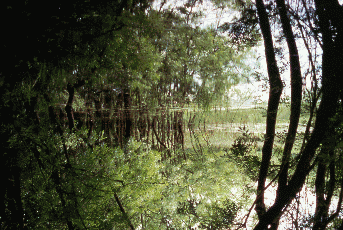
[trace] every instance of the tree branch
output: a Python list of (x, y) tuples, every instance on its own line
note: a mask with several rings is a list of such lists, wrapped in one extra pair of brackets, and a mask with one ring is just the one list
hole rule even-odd
[(121, 202), (120, 201), (118, 196), (117, 193), (114, 193), (114, 196), (117, 203), (124, 217), (127, 221), (131, 230), (135, 230), (135, 229), (126, 212), (125, 211), (125, 210)]

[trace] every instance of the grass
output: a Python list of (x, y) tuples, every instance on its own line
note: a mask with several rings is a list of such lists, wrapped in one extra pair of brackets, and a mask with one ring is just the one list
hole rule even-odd
[[(263, 108), (247, 108), (243, 109), (219, 110), (214, 110), (202, 112), (188, 112), (188, 121), (193, 121), (190, 126), (186, 126), (185, 137), (185, 148), (192, 152), (193, 151), (200, 152), (205, 149), (205, 150), (218, 151), (231, 149), (237, 140), (245, 136), (248, 136), (253, 139), (254, 143), (252, 151), (243, 154), (250, 154), (251, 157), (257, 157), (261, 158), (262, 154), (262, 149), (264, 141), (264, 136), (266, 125), (266, 110)], [(286, 135), (287, 135), (289, 119), (290, 114), (289, 107), (282, 103), (279, 108), (276, 127), (276, 132), (272, 157), (271, 162), (271, 167), (277, 169), (281, 163), (282, 154)], [(304, 130), (304, 125), (299, 123), (298, 134), (294, 146), (293, 151), (294, 157), (300, 150), (303, 136), (301, 134)], [(307, 120), (309, 116), (303, 116), (300, 120)], [(273, 173), (271, 173), (269, 177), (273, 177)]]
[[(242, 129), (246, 129), (254, 135), (259, 140), (258, 149), (261, 149), (261, 144), (263, 140), (263, 133), (265, 132), (266, 114), (266, 108), (258, 107), (251, 108), (229, 109), (202, 111), (190, 111), (186, 112), (184, 118), (187, 122), (185, 136), (185, 148), (191, 148), (195, 142), (203, 146), (208, 145), (214, 146), (220, 148), (226, 148), (230, 147), (236, 138), (241, 135)], [(281, 136), (287, 128), (290, 114), (289, 109), (285, 104), (281, 104), (279, 110), (277, 120), (277, 131), (279, 136)], [(191, 127), (192, 132), (189, 131)]]
[[(184, 119), (189, 120), (195, 115), (194, 124), (201, 124), (205, 122), (207, 124), (217, 124), (234, 123), (238, 123), (243, 125), (247, 123), (265, 123), (266, 119), (267, 111), (267, 107), (250, 107), (252, 108), (247, 108), (219, 109), (214, 110), (214, 109), (206, 111), (200, 111), (192, 110), (185, 113)], [(278, 112), (277, 123), (288, 123), (290, 113), (289, 108), (286, 104), (281, 104)]]

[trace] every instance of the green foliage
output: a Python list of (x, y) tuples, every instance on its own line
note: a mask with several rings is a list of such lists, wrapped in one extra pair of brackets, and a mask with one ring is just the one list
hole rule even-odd
[[(29, 229), (67, 229), (67, 222), (71, 222), (77, 229), (103, 229), (103, 226), (127, 226), (125, 217), (115, 201), (114, 196), (116, 192), (124, 204), (129, 200), (129, 216), (135, 216), (140, 209), (147, 209), (146, 203), (152, 205), (160, 195), (159, 188), (163, 183), (159, 173), (160, 167), (160, 153), (151, 150), (142, 144), (130, 143), (125, 152), (118, 148), (111, 148), (103, 144), (104, 132), (94, 134), (87, 139), (88, 130), (82, 129), (76, 132), (56, 132), (56, 124), (51, 121), (48, 116), (41, 116), (39, 129), (31, 120), (30, 111), (19, 111), (14, 124), (5, 127), (12, 133), (8, 141), (8, 148), (14, 150), (18, 153), (15, 165), (20, 173), (20, 193), (24, 215), (24, 224)], [(43, 97), (39, 97), (41, 103), (36, 108), (47, 114), (47, 108), (49, 104)], [(33, 99), (36, 95), (24, 94), (28, 92), (23, 89), (22, 94), (15, 95), (31, 99), (28, 103), (34, 103)], [(22, 101), (13, 97), (12, 101), (18, 100), (18, 104)], [(9, 195), (4, 198), (10, 200)]]
[[(260, 161), (256, 142), (261, 140), (243, 127), (238, 137), (216, 132), (216, 124), (235, 123), (239, 124), (264, 123), (263, 108), (220, 110), (229, 101), (222, 96), (233, 86), (241, 82), (248, 82), (253, 70), (248, 64), (251, 46), (257, 45), (259, 38), (255, 8), (249, 3), (226, 1), (216, 1), (217, 5), (228, 5), (242, 11), (233, 24), (225, 24), (217, 28), (204, 28), (197, 25), (202, 15), (194, 11), (190, 2), (180, 7), (158, 11), (149, 6), (150, 1), (123, 1), (104, 4), (91, 1), (75, 1), (40, 5), (30, 1), (29, 3), (9, 6), (4, 18), (15, 23), (6, 25), (10, 31), (16, 30), (7, 36), (2, 51), (9, 61), (0, 71), (0, 90), (3, 103), (0, 107), (2, 143), (4, 152), (1, 156), (1, 166), (8, 172), (2, 181), (5, 185), (3, 214), (24, 220), (24, 226), (30, 229), (126, 229), (130, 225), (142, 229), (189, 229), (196, 226), (202, 229), (229, 229), (237, 221), (237, 214), (253, 202), (254, 196), (249, 184), (256, 180)], [(225, 151), (211, 146), (208, 138), (202, 146), (200, 135), (193, 133), (193, 138), (198, 139), (195, 149), (169, 151), (167, 159), (165, 153), (151, 149), (149, 145), (131, 140), (122, 148), (106, 144), (107, 133), (97, 120), (92, 131), (82, 127), (70, 130), (63, 119), (56, 119), (59, 108), (64, 112), (69, 96), (67, 85), (76, 86), (72, 106), (74, 112), (84, 112), (96, 109), (95, 101), (99, 100), (101, 111), (106, 92), (128, 92), (138, 105), (145, 104), (148, 109), (153, 107), (197, 105), (207, 109), (194, 119), (195, 126), (210, 128), (229, 148)], [(289, 109), (281, 106), (277, 122), (289, 121)], [(328, 163), (343, 156), (339, 147), (334, 156), (322, 158)], [(341, 148), (341, 126), (337, 126), (335, 140)], [(281, 149), (275, 148), (273, 161), (280, 162)], [(337, 164), (337, 180), (342, 179), (341, 160)], [(2, 227), (14, 219), (1, 216)], [(334, 121), (339, 123), (342, 117), (338, 114)], [(214, 110), (210, 109), (213, 104), (221, 108)], [(16, 42), (18, 37), (22, 38), (21, 42)], [(115, 116), (111, 110), (110, 119)], [(15, 186), (15, 193), (10, 193)]]
[(243, 127), (239, 127), (240, 130), (238, 131), (242, 132), (241, 136), (238, 137), (234, 142), (234, 143), (230, 149), (233, 154), (239, 157), (241, 157), (249, 153), (251, 150), (256, 141), (245, 127), (244, 125)]
[(230, 228), (232, 225), (239, 209), (237, 205), (233, 202), (229, 200), (226, 200), (221, 203), (217, 202), (211, 205), (207, 205), (207, 214), (203, 219), (201, 222), (200, 227), (204, 229), (223, 229)]
[(247, 130), (244, 125), (243, 129), (240, 126), (240, 129), (241, 135), (237, 138), (229, 149), (230, 157), (232, 153), (233, 158), (234, 156), (234, 161), (236, 161), (241, 167), (245, 169), (246, 174), (253, 180), (257, 180), (258, 176), (259, 167), (260, 167), (261, 160), (259, 156), (256, 156), (256, 151), (257, 141), (259, 141), (259, 138), (250, 133), (248, 129)]
[(239, 9), (239, 16), (234, 17), (231, 23), (227, 22), (221, 25), (219, 28), (222, 31), (228, 32), (232, 37), (235, 44), (238, 48), (243, 48), (255, 46), (259, 42), (261, 38), (260, 32), (258, 28), (258, 19), (256, 9), (254, 4), (250, 1), (237, 1), (236, 8)]
[(225, 152), (215, 150), (205, 147), (201, 154), (190, 151), (188, 160), (172, 167), (168, 166), (170, 174), (168, 178), (169, 184), (165, 187), (163, 199), (163, 213), (169, 214), (167, 219), (171, 228), (178, 229), (183, 229), (198, 226), (202, 229), (220, 229), (229, 227), (238, 220), (235, 219), (238, 210), (242, 210), (247, 204), (252, 202), (248, 191), (244, 189), (237, 191), (236, 186), (243, 184), (249, 183), (250, 179), (246, 177), (237, 164), (231, 161), (225, 156)]
[(193, 222), (194, 226), (198, 225), (200, 229), (219, 229), (230, 228), (234, 222), (236, 216), (239, 209), (235, 203), (227, 199), (222, 202), (218, 202), (218, 201), (210, 203), (206, 203), (205, 201), (197, 201), (193, 199), (189, 199), (184, 202), (179, 202), (177, 209), (177, 214), (182, 215), (189, 217), (190, 215), (194, 217), (200, 223)]
[[(155, 45), (157, 53), (160, 59), (156, 63), (150, 58), (143, 58), (150, 61), (153, 61), (154, 65), (159, 70), (155, 73), (158, 77), (152, 86), (147, 88), (148, 91), (142, 90), (141, 93), (147, 101), (153, 101), (152, 105), (163, 104), (169, 105), (175, 102), (180, 106), (188, 105), (192, 98), (200, 105), (207, 106), (219, 99), (232, 85), (249, 78), (250, 68), (245, 62), (248, 51), (236, 52), (232, 46), (232, 40), (223, 34), (212, 28), (202, 28), (198, 26), (197, 20), (201, 18), (201, 14), (191, 11), (189, 4), (184, 7), (180, 7), (178, 12), (174, 12), (168, 9), (158, 12), (151, 9), (150, 16), (156, 36), (148, 35), (147, 41)], [(244, 68), (248, 71), (237, 71)], [(162, 59), (161, 66), (158, 62)]]

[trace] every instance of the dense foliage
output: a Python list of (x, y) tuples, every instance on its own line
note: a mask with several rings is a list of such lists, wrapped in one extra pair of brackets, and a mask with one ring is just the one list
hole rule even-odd
[[(7, 2), (1, 2), (1, 19), (8, 22), (3, 29), (9, 35), (2, 37), (1, 53), (7, 57), (0, 71), (1, 79), (1, 167), (6, 173), (2, 176), (1, 229), (35, 229), (39, 228), (60, 229), (117, 229), (142, 227), (147, 229), (168, 228), (170, 221), (175, 228), (181, 228), (191, 213), (182, 206), (193, 199), (193, 182), (199, 178), (179, 178), (182, 164), (200, 164), (189, 168), (197, 174), (205, 175), (210, 163), (193, 161), (181, 164), (180, 158), (184, 153), (174, 153), (176, 157), (170, 157), (170, 151), (165, 149), (163, 153), (156, 151), (148, 140), (140, 142), (134, 141), (134, 128), (140, 127), (141, 141), (144, 137), (141, 125), (143, 120), (133, 121), (134, 106), (143, 112), (142, 119), (145, 111), (167, 107), (184, 106), (194, 99), (199, 103), (207, 106), (221, 95), (232, 85), (247, 77), (239, 74), (232, 66), (244, 66), (244, 52), (236, 52), (232, 41), (215, 29), (200, 28), (193, 23), (201, 16), (191, 10), (194, 5), (190, 3), (175, 9), (153, 9), (150, 1), (72, 1), (53, 3), (38, 1), (27, 1), (16, 4)], [(224, 197), (218, 200), (212, 194), (215, 204), (201, 205), (192, 213), (197, 217), (185, 225), (201, 223), (203, 227), (228, 226), (233, 220), (237, 209), (236, 204)], [(216, 219), (218, 211), (222, 216), (231, 215), (223, 222)], [(149, 123), (146, 128), (161, 132)], [(160, 144), (165, 147), (161, 138)], [(210, 215), (206, 210), (212, 210)]]
[[(302, 219), (292, 221), (291, 226), (296, 229), (307, 227), (315, 229), (343, 228), (341, 218), (343, 193), (342, 160), (342, 89), (341, 76), (343, 48), (342, 5), (336, 0), (303, 1), (297, 5), (284, 1), (216, 1), (206, 2), (217, 12), (227, 10), (234, 16), (232, 21), (206, 27), (202, 25), (203, 13), (199, 11), (200, 1), (187, 1), (180, 5), (167, 5), (167, 1), (156, 2), (148, 0), (116, 1), (81, 1), (77, 0), (50, 2), (29, 0), (16, 3), (5, 1), (0, 3), (4, 34), (0, 51), (5, 58), (0, 69), (0, 86), (1, 146), (0, 167), (3, 171), (1, 183), (0, 229), (223, 229), (234, 228), (277, 229), (287, 215), (293, 215), (292, 210)], [(252, 76), (262, 78), (250, 64), (252, 47), (259, 44), (262, 35), (264, 42), (270, 94), (267, 108), (255, 108), (238, 112), (227, 108), (230, 103), (228, 92), (232, 86), (250, 81)], [(279, 103), (284, 86), (280, 76), (289, 64), (291, 91), (288, 127), (284, 133), (276, 133), (277, 123), (285, 123)], [(293, 205), (302, 188), (307, 186), (315, 188), (316, 206), (314, 214), (306, 215)], [(250, 132), (246, 126), (266, 117), (266, 127), (262, 135)], [(269, 181), (274, 181), (276, 197), (272, 204), (266, 204), (265, 196)], [(308, 70), (302, 66), (297, 44), (303, 44), (307, 53)], [(224, 131), (227, 124), (239, 124), (239, 129), (231, 136)], [(303, 78), (310, 78), (311, 88), (303, 89)], [(257, 215), (247, 223), (254, 206)], [(284, 43), (288, 48), (289, 58), (285, 57)], [(299, 131), (299, 123), (305, 123), (304, 131)], [(219, 130), (218, 123), (222, 122), (223, 127)]]

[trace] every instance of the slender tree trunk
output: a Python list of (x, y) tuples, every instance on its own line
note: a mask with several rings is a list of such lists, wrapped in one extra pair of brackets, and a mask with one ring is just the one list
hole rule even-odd
[(291, 26), (290, 21), (288, 17), (284, 0), (277, 0), (277, 5), (278, 7), (284, 34), (285, 34), (289, 51), (290, 59), (291, 77), (290, 75), (291, 83), (291, 105), (290, 122), (285, 144), (279, 181), (278, 194), (282, 192), (287, 183), (288, 170), (289, 166), (289, 160), (291, 152), (294, 142), (297, 130), (300, 114), (302, 94), (302, 84), (301, 71), (297, 46), (294, 37)]
[[(289, 162), (298, 126), (301, 108), (302, 90), (302, 81), (301, 70), (298, 51), (293, 32), (291, 26), (290, 21), (287, 15), (286, 5), (284, 0), (277, 0), (277, 5), (282, 24), (283, 32), (286, 38), (287, 43), (289, 52), (290, 67), (291, 93), (291, 106), (290, 121), (287, 135), (282, 159), (277, 192), (277, 200), (281, 196), (286, 192), (285, 188), (288, 180), (288, 176)], [(270, 228), (275, 230), (278, 228), (278, 224)]]
[(125, 145), (127, 144), (131, 136), (132, 123), (131, 112), (131, 99), (129, 90), (128, 90), (124, 93), (123, 98), (124, 96), (124, 114), (125, 124), (124, 141)]
[(74, 127), (74, 118), (72, 106), (73, 101), (74, 97), (75, 89), (72, 85), (68, 83), (67, 88), (67, 90), (69, 94), (69, 96), (67, 104), (65, 108), (65, 110), (67, 114), (69, 127), (69, 128), (71, 132)]
[[(340, 90), (341, 86), (340, 79), (342, 76), (341, 72), (342, 62), (340, 61), (343, 57), (342, 39), (343, 35), (343, 25), (334, 21), (341, 17), (340, 16), (342, 11), (337, 1), (315, 0), (318, 19), (322, 36), (322, 47), (323, 51), (322, 60), (322, 96), (320, 105), (318, 110), (314, 129), (312, 135), (304, 149), (296, 166), (295, 171), (288, 183), (284, 188), (284, 192), (260, 219), (254, 230), (265, 230), (282, 212), (283, 208), (293, 200), (304, 184), (307, 176), (312, 168), (311, 163), (316, 153), (316, 150), (325, 138), (331, 136), (330, 129), (332, 125), (331, 118), (335, 115), (339, 100)], [(332, 27), (330, 28), (329, 23), (335, 27), (336, 27), (335, 36), (332, 36)], [(336, 2), (338, 4), (332, 4), (332, 2)]]
[(256, 0), (257, 11), (258, 13), (260, 26), (261, 28), (264, 41), (265, 52), (268, 71), (270, 91), (269, 92), (269, 96), (267, 113), (266, 130), (266, 134), (264, 143), (262, 151), (262, 160), (259, 173), (257, 192), (256, 205), (256, 211), (258, 215), (259, 219), (263, 216), (266, 210), (264, 201), (264, 197), (265, 183), (270, 163), (272, 152), (274, 140), (277, 112), (282, 91), (283, 87), (278, 68), (274, 52), (274, 48), (268, 16), (263, 2), (262, 0)]

